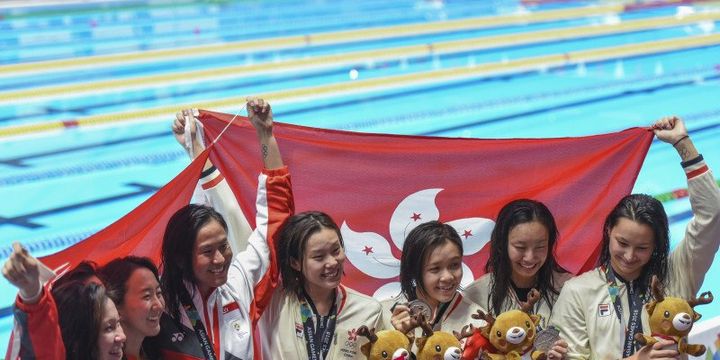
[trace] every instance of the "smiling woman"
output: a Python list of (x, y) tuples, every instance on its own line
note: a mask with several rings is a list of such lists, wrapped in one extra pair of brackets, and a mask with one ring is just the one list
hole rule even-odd
[[(258, 180), (256, 228), (245, 242), (241, 223), (245, 221), (236, 199), (223, 177), (212, 167), (207, 168), (201, 181), (204, 189), (220, 194), (216, 208), (203, 205), (189, 204), (176, 211), (169, 220), (163, 237), (161, 286), (165, 295), (167, 312), (161, 319), (160, 334), (148, 340), (147, 348), (155, 350), (155, 357), (219, 359), (231, 357), (250, 360), (259, 350), (259, 340), (254, 335), (255, 325), (276, 283), (277, 274), (273, 250), (273, 238), (279, 227), (294, 210), (289, 174), (281, 159), (279, 149), (272, 131), (273, 124), (271, 107), (261, 99), (249, 99), (247, 106), (250, 120), (257, 131), (265, 166)], [(246, 247), (233, 252), (230, 241), (246, 243)]]
[(398, 296), (381, 302), (390, 321), (388, 325), (404, 333), (412, 331), (415, 326), (411, 318), (411, 306), (416, 299), (429, 305), (431, 327), (448, 332), (459, 331), (470, 322), (477, 326), (482, 324), (470, 317), (478, 310), (486, 310), (464, 297), (459, 288), (463, 273), (462, 264), (463, 244), (456, 230), (451, 225), (436, 221), (429, 221), (414, 228), (407, 236), (404, 243), (401, 259), (400, 280), (402, 292)]
[(537, 289), (541, 296), (533, 312), (542, 315), (541, 323), (543, 327), (552, 310), (553, 305), (564, 282), (571, 275), (558, 266), (554, 256), (554, 250), (559, 234), (555, 220), (549, 208), (541, 202), (529, 199), (518, 199), (510, 202), (503, 206), (498, 215), (496, 224), (491, 235), (491, 254), (485, 269), (487, 273), (465, 289), (466, 295), (473, 301), (488, 309), (492, 315), (497, 316), (504, 311), (519, 308), (519, 301), (527, 301), (527, 295), (532, 287)]
[(261, 319), (261, 327), (263, 334), (263, 357), (270, 359), (292, 359), (305, 358), (310, 360), (333, 359), (364, 359), (360, 349), (366, 341), (355, 332), (362, 324), (380, 331), (383, 325), (381, 306), (376, 300), (345, 287), (341, 283), (346, 258), (344, 244), (340, 229), (329, 215), (318, 211), (308, 211), (290, 217), (282, 230), (277, 244), (278, 262), (282, 276), (282, 288), (275, 291), (268, 309)]
[(99, 270), (99, 275), (107, 290), (108, 296), (115, 302), (118, 311), (123, 321), (126, 338), (125, 354), (128, 359), (146, 359), (148, 351), (143, 349), (142, 345), (145, 338), (157, 335), (160, 331), (160, 319), (165, 307), (165, 303), (160, 288), (158, 270), (150, 259), (132, 256), (113, 260)]
[(650, 299), (651, 280), (655, 275), (662, 283), (670, 297), (693, 298), (702, 285), (706, 274), (720, 245), (720, 192), (711, 172), (689, 136), (682, 120), (676, 117), (668, 117), (655, 122), (653, 129), (658, 139), (673, 146), (681, 158), (687, 179), (693, 217), (682, 240), (670, 254), (668, 219), (662, 204), (648, 195), (634, 194), (623, 197), (606, 218), (603, 231), (603, 242), (598, 267), (568, 281), (561, 292), (550, 322), (556, 324), (569, 344), (570, 358), (623, 358), (628, 359), (675, 358), (680, 355), (672, 340), (662, 340), (652, 345), (641, 346), (634, 337), (639, 333), (649, 334), (647, 309), (642, 305)]

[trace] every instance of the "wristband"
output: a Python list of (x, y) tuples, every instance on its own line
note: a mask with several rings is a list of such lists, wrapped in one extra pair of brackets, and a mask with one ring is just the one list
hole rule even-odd
[(689, 135), (685, 135), (672, 144), (673, 148), (674, 147), (683, 140), (689, 138)]

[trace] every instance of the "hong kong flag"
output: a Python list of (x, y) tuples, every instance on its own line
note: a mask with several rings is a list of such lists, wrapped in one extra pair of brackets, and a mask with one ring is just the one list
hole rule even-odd
[[(555, 215), (561, 234), (556, 253), (559, 264), (575, 274), (594, 267), (599, 252), (603, 219), (620, 198), (630, 192), (652, 140), (652, 132), (639, 127), (615, 133), (575, 138), (531, 139), (466, 139), (368, 134), (319, 129), (277, 123), (274, 132), (292, 176), (297, 211), (320, 210), (329, 213), (341, 228), (347, 255), (344, 284), (369, 295), (383, 297), (397, 292), (400, 254), (406, 234), (419, 224), (432, 220), (447, 222), (456, 228), (464, 242), (464, 283), (481, 275), (489, 253), (488, 240), (498, 211), (508, 201), (519, 198), (530, 198), (544, 202)], [(88, 257), (102, 263), (114, 257), (132, 253), (158, 259), (164, 224), (172, 213), (189, 201), (202, 165), (201, 158), (130, 214), (92, 237), (62, 252), (43, 259), (53, 267), (63, 264), (72, 265), (80, 259)], [(220, 138), (210, 150), (210, 158), (226, 177), (248, 219), (253, 222), (257, 175), (262, 166), (255, 131), (246, 118), (238, 117), (225, 129), (234, 115), (200, 111), (207, 143)]]

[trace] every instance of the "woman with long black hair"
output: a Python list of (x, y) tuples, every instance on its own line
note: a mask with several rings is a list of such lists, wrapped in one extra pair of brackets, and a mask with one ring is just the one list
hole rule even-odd
[[(227, 188), (223, 204), (218, 204), (218, 210), (204, 205), (190, 204), (177, 211), (169, 221), (163, 238), (161, 285), (165, 299), (167, 316), (162, 317), (160, 335), (147, 340), (153, 343), (147, 347), (158, 349), (160, 357), (182, 359), (218, 359), (225, 358), (252, 359), (259, 351), (259, 339), (254, 336), (255, 325), (267, 304), (277, 279), (273, 239), (280, 226), (293, 211), (294, 206), (288, 171), (281, 159), (278, 145), (272, 131), (273, 121), (270, 105), (260, 99), (249, 99), (248, 104), (248, 116), (258, 135), (265, 168), (258, 180), (256, 227), (241, 251), (234, 253), (230, 243), (240, 236), (237, 231), (242, 214), (232, 192)], [(220, 182), (214, 182), (208, 188)]]
[(661, 203), (651, 196), (639, 194), (628, 195), (621, 200), (606, 218), (603, 230), (603, 242), (598, 267), (568, 281), (563, 288), (554, 309), (550, 323), (557, 325), (569, 345), (569, 356), (576, 359), (606, 358), (645, 359), (673, 359), (679, 356), (677, 349), (667, 348), (673, 341), (662, 340), (652, 345), (640, 347), (634, 339), (634, 334), (642, 332), (649, 334), (648, 316), (643, 304), (649, 301), (652, 277), (656, 275), (670, 296), (689, 298), (695, 297), (720, 245), (720, 191), (713, 175), (692, 142), (682, 121), (675, 116), (658, 120), (652, 127), (657, 138), (672, 145), (681, 157), (688, 183), (689, 196), (693, 214), (682, 241), (670, 252), (668, 219)]
[(492, 315), (496, 316), (505, 311), (520, 308), (520, 302), (526, 302), (530, 289), (535, 288), (542, 297), (535, 306), (534, 313), (541, 315), (541, 327), (545, 328), (545, 323), (549, 318), (562, 285), (571, 275), (559, 266), (555, 260), (553, 253), (559, 234), (553, 215), (546, 205), (538, 201), (527, 199), (518, 199), (507, 203), (499, 212), (491, 237), (490, 246), (490, 257), (485, 268), (486, 274), (465, 288), (465, 293), (468, 298), (487, 309)]

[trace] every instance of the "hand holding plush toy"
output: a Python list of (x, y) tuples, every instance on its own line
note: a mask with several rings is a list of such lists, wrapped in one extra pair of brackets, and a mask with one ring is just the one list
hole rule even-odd
[(672, 297), (665, 297), (662, 290), (661, 285), (657, 277), (653, 276), (651, 287), (654, 298), (650, 303), (645, 305), (649, 315), (649, 323), (652, 336), (647, 336), (641, 333), (635, 334), (635, 340), (642, 345), (652, 345), (658, 342), (658, 338), (670, 340), (674, 341), (678, 347), (677, 351), (681, 354), (685, 353), (696, 357), (704, 354), (706, 350), (705, 345), (695, 344), (688, 344), (687, 337), (692, 328), (694, 322), (701, 318), (701, 314), (694, 311), (694, 306), (701, 304), (707, 304), (713, 301), (713, 296), (711, 292), (702, 293), (699, 298), (694, 298), (688, 301), (680, 298)]

